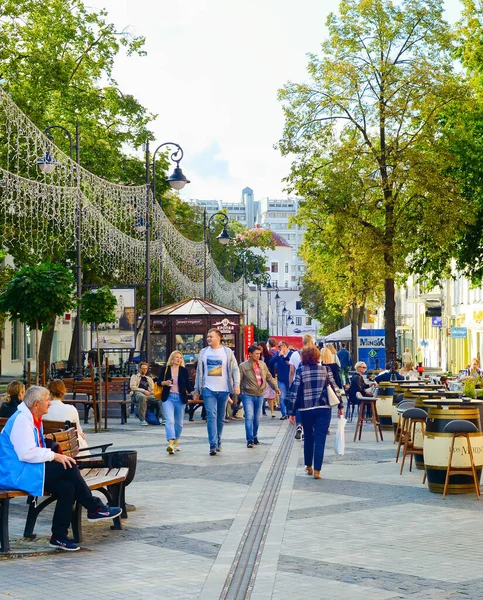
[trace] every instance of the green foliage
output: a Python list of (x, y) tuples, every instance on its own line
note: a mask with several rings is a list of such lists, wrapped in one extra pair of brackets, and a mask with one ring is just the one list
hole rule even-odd
[(81, 321), (92, 324), (111, 323), (116, 321), (115, 309), (117, 302), (115, 295), (111, 291), (108, 285), (94, 290), (90, 290), (84, 293), (81, 300), (81, 308), (80, 313)]
[(47, 327), (54, 316), (61, 315), (75, 306), (73, 293), (74, 289), (74, 279), (70, 271), (60, 264), (44, 263), (39, 265), (25, 267), (19, 270), (11, 280), (0, 295), (0, 313), (27, 324), (30, 328)]
[(320, 331), (321, 335), (327, 335), (338, 329), (342, 326), (342, 317), (343, 309), (341, 305), (333, 305), (328, 306), (326, 300), (323, 289), (318, 283), (314, 281), (306, 274), (302, 280), (300, 295), (303, 307), (307, 314), (321, 323)]
[(257, 327), (254, 323), (249, 324), (253, 326), (254, 326), (254, 339), (255, 339), (257, 343), (264, 342), (266, 342), (269, 337), (269, 330), (267, 329)]
[[(418, 258), (451, 249), (471, 217), (451, 173), (451, 166), (457, 162), (443, 144), (440, 126), (440, 114), (450, 105), (456, 106), (465, 99), (468, 90), (453, 69), (454, 36), (444, 19), (442, 0), (403, 0), (395, 4), (389, 0), (341, 0), (340, 16), (330, 15), (327, 22), (329, 37), (322, 45), (322, 56), (310, 55), (308, 69), (310, 83), (289, 83), (278, 93), (284, 104), (285, 120), (284, 135), (279, 145), (283, 155), (294, 154), (295, 159), (288, 185), (300, 195), (320, 203), (319, 212), (328, 216), (323, 230), (330, 226), (336, 236), (347, 228), (352, 236), (357, 236), (363, 260), (370, 258), (371, 248), (379, 264), (372, 263), (385, 282), (386, 345), (395, 349), (395, 307), (394, 280), (416, 268), (427, 269), (435, 266)], [(330, 198), (335, 189), (336, 177), (341, 177), (344, 192)], [(359, 222), (358, 229), (344, 220), (349, 214)], [(358, 247), (353, 244), (352, 259), (357, 260)], [(343, 208), (344, 197), (351, 199), (348, 209)], [(450, 213), (456, 213), (459, 218), (448, 223)], [(411, 266), (407, 256), (416, 257)]]

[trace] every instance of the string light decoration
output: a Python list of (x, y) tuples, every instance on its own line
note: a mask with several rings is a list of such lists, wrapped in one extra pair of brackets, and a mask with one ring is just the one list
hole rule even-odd
[[(146, 256), (144, 237), (134, 228), (146, 211), (146, 186), (126, 186), (109, 182), (91, 173), (77, 164), (40, 131), (19, 108), (5, 91), (0, 88), (0, 219), (1, 243), (7, 248), (12, 244), (27, 256), (34, 256), (40, 261), (57, 257), (75, 250), (75, 212), (78, 205), (82, 206), (81, 234), (83, 259), (95, 261), (101, 274), (131, 283), (143, 283)], [(176, 300), (203, 295), (204, 242), (195, 242), (182, 235), (169, 220), (160, 206), (152, 201), (151, 208), (151, 264), (154, 282), (159, 279), (159, 256), (163, 257), (163, 269), (166, 275), (165, 285)], [(241, 301), (239, 294), (241, 280), (228, 282), (208, 256), (208, 277), (213, 279), (214, 301), (239, 310)], [(42, 172), (36, 165), (47, 151), (55, 163), (50, 172)]]

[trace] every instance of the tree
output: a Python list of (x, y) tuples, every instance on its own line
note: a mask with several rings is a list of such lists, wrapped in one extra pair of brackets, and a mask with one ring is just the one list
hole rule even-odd
[[(95, 326), (96, 334), (96, 342), (98, 355), (99, 375), (99, 419), (100, 427), (102, 430), (102, 366), (100, 353), (99, 330), (99, 325), (103, 323), (112, 323), (117, 320), (115, 310), (117, 303), (117, 299), (107, 285), (103, 287), (85, 292), (82, 297), (80, 313), (81, 321), (89, 323)], [(109, 373), (106, 370), (106, 379)]]
[[(12, 319), (17, 319), (26, 324), (31, 328), (36, 330), (36, 345), (37, 383), (39, 380), (39, 375), (41, 367), (38, 349), (39, 329), (48, 327), (55, 317), (63, 314), (75, 306), (74, 293), (74, 279), (72, 273), (61, 264), (44, 263), (39, 265), (25, 267), (18, 271), (0, 295), (0, 313), (7, 315)], [(47, 362), (50, 362), (50, 355)]]
[[(451, 247), (465, 224), (466, 208), (449, 168), (454, 160), (440, 140), (439, 117), (443, 109), (462, 100), (467, 90), (453, 71), (453, 35), (443, 16), (442, 0), (402, 0), (398, 5), (388, 0), (341, 0), (339, 17), (330, 14), (327, 23), (330, 38), (322, 44), (322, 57), (311, 55), (308, 68), (311, 84), (289, 83), (278, 93), (284, 104), (286, 122), (280, 148), (284, 155), (291, 153), (297, 155), (292, 171), (295, 182), (308, 183), (317, 163), (336, 140), (341, 156), (344, 152), (347, 161), (360, 161), (359, 174), (364, 181), (359, 218), (360, 232), (369, 233), (369, 239), (378, 239), (382, 245), (380, 272), (384, 279), (386, 347), (394, 354), (396, 346), (395, 319), (395, 279), (411, 271), (407, 257), (423, 249), (430, 253), (434, 247)], [(447, 228), (448, 214), (455, 211), (464, 217)]]

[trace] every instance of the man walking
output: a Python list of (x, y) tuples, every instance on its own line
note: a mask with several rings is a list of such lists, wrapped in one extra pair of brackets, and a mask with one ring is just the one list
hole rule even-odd
[(207, 427), (210, 450), (210, 455), (214, 456), (222, 450), (221, 442), (225, 416), (225, 411), (229, 394), (239, 395), (240, 391), (240, 373), (236, 359), (233, 352), (221, 343), (223, 334), (217, 329), (213, 328), (208, 331), (207, 338), (207, 346), (200, 351), (193, 394), (193, 400), (198, 400), (201, 392), (207, 416)]
[(280, 420), (284, 420), (288, 419), (287, 409), (285, 402), (290, 384), (289, 379), (290, 369), (289, 362), (292, 354), (289, 350), (288, 345), (286, 341), (281, 341), (278, 346), (279, 352), (270, 362), (270, 367), (273, 368), (273, 372), (277, 375), (279, 390), (280, 388), (280, 404), (281, 416)]
[(255, 345), (251, 345), (248, 349), (249, 356), (248, 360), (240, 364), (240, 397), (243, 404), (245, 416), (245, 425), (247, 448), (251, 448), (259, 444), (258, 437), (258, 432), (260, 416), (264, 399), (263, 397), (267, 382), (274, 391), (278, 393), (278, 387), (276, 382), (270, 373), (265, 363), (260, 360), (261, 351), (259, 347)]
[(337, 357), (339, 358), (341, 369), (341, 380), (343, 385), (346, 385), (350, 383), (349, 378), (349, 370), (352, 365), (352, 359), (350, 354), (346, 348), (346, 344), (342, 343), (341, 348), (337, 353)]
[(74, 502), (79, 501), (88, 511), (87, 515), (89, 522), (115, 518), (121, 514), (121, 508), (104, 506), (99, 498), (93, 496), (81, 475), (74, 459), (67, 455), (55, 453), (46, 446), (46, 441), (43, 435), (42, 416), (47, 414), (50, 404), (50, 393), (45, 387), (31, 386), (26, 393), (23, 402), (7, 422), (0, 434), (0, 489), (20, 489), (34, 496), (44, 496), (44, 485), (46, 490), (57, 497), (52, 524), (52, 534), (49, 545), (64, 551), (76, 551), (80, 549), (78, 545), (67, 537), (71, 519)]

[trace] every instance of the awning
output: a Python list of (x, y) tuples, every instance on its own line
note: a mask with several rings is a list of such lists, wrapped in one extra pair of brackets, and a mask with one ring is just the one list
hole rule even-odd
[(345, 327), (328, 335), (324, 337), (324, 342), (344, 342), (351, 341), (352, 337), (351, 336), (351, 324)]

